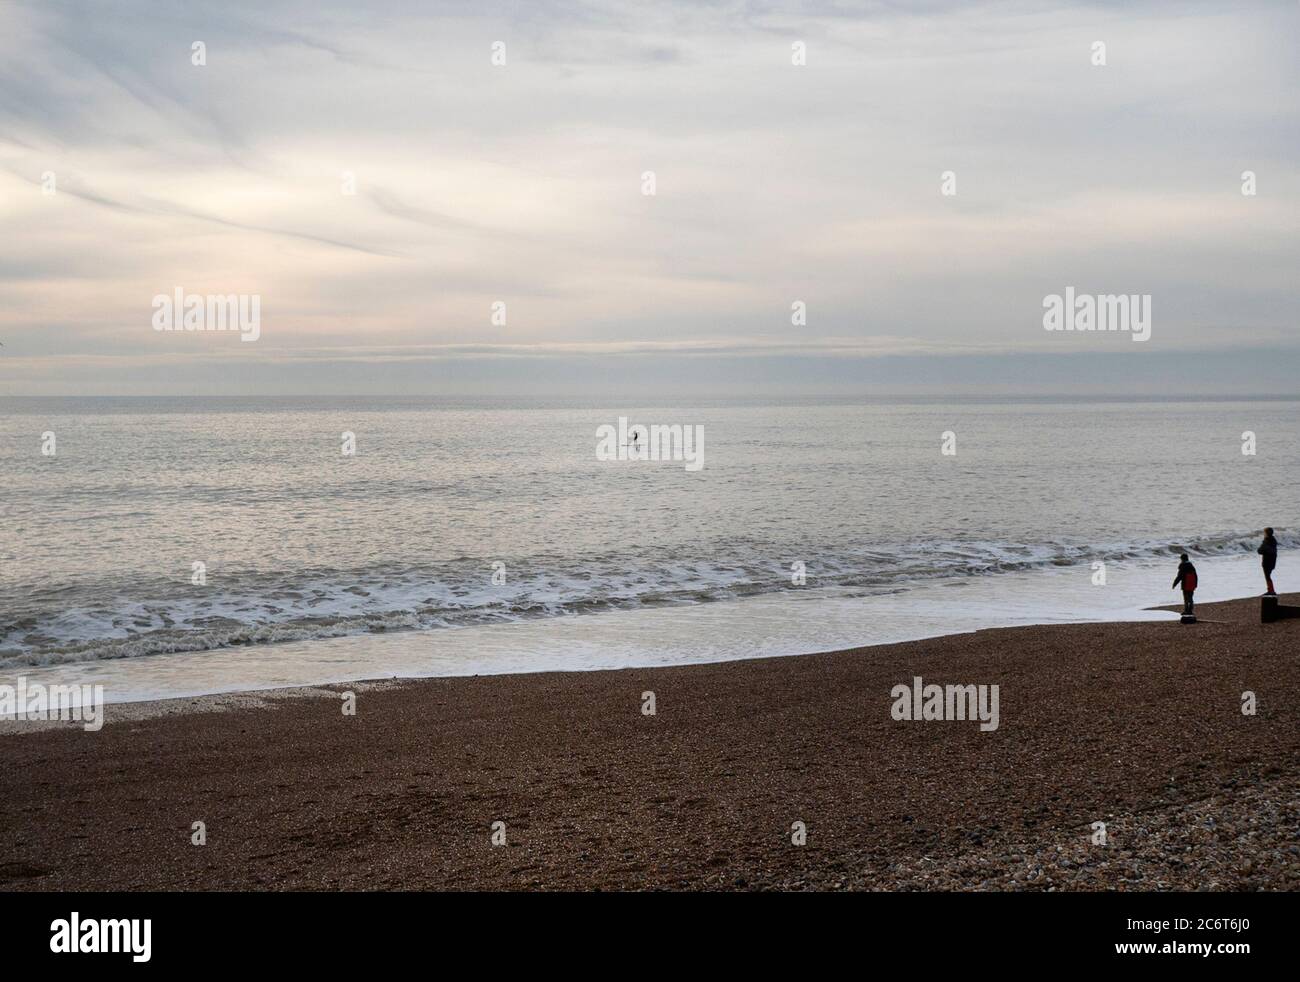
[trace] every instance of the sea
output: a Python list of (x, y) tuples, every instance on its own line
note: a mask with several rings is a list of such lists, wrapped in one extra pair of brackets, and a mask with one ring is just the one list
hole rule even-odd
[[(1154, 608), (1181, 600), (1171, 587), (1180, 551), (1190, 553), (1200, 572), (1199, 601), (1254, 595), (1264, 590), (1255, 549), (1263, 526), (1276, 526), (1280, 547), (1278, 589), (1295, 589), (1300, 475), (1300, 403), (1292, 401), (1171, 401), (811, 398), (643, 402), (549, 398), (350, 397), (0, 398), (0, 683), (101, 684), (109, 702), (370, 679), (608, 669), (788, 655), (1023, 624), (1178, 619)], [(662, 459), (599, 452), (602, 433), (651, 432), (664, 439)], [(675, 433), (698, 434), (698, 467), (673, 455)]]

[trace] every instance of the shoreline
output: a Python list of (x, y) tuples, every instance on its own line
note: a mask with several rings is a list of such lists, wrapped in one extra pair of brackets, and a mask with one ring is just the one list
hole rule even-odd
[[(1035, 589), (1047, 591), (1029, 613), (992, 595), (970, 595), (971, 583), (957, 580), (965, 588), (956, 594), (943, 580), (907, 594), (862, 598), (819, 595), (815, 590), (771, 594), (742, 600), (439, 629), (381, 632), (214, 648), (190, 652), (24, 666), (12, 665), (0, 672), (0, 683), (16, 684), (19, 677), (45, 685), (104, 685), (106, 705), (115, 707), (329, 686), (399, 680), (576, 671), (603, 671), (808, 655), (946, 637), (988, 629), (1088, 623), (1132, 623), (1155, 619), (1153, 612), (1177, 612), (1179, 605), (1079, 603), (1063, 592), (1064, 574), (1026, 580)], [(1253, 582), (1258, 567), (1238, 557), (1220, 557), (1219, 586), (1205, 602), (1245, 599), (1246, 573)], [(1167, 583), (1164, 570), (1152, 565), (1137, 568), (1148, 580), (1156, 569), (1160, 586)], [(0, 736), (10, 729), (14, 717), (0, 716)], [(1150, 589), (1140, 588), (1129, 592), (1150, 595)], [(987, 591), (987, 582), (972, 586)]]
[[(434, 680), (496, 677), (503, 676), (533, 678), (627, 671), (659, 671), (670, 666), (629, 666), (622, 667), (564, 668), (450, 675), (372, 677), (188, 694), (162, 698), (129, 699), (104, 702), (104, 725), (192, 713), (227, 712), (249, 709), (272, 709), (279, 701), (303, 698), (334, 698), (343, 690), (366, 691)], [(922, 636), (901, 641), (876, 643), (817, 651), (778, 655), (758, 655), (746, 658), (691, 662), (680, 667), (721, 665), (739, 661), (761, 662), (770, 660), (846, 654), (850, 652), (866, 652), (882, 647), (959, 637), (990, 631), (1062, 626), (1058, 624), (1043, 623), (1009, 627), (981, 628)], [(0, 738), (64, 728), (80, 729), (80, 722), (53, 720), (20, 720), (0, 714)], [(1144, 622), (1119, 620), (1078, 622), (1086, 624), (1127, 624)], [(1181, 608), (1171, 605), (1143, 608), (1147, 610), (1164, 610), (1176, 613)]]
[[(1199, 605), (1209, 619), (1193, 627), (1162, 620), (1002, 628), (833, 652), (666, 667), (394, 680), (172, 700), (167, 712), (128, 718), (111, 713), (98, 734), (64, 723), (3, 744), (12, 759), (0, 780), (3, 890), (108, 889), (926, 889), (931, 890), (1300, 889), (1300, 668), (1294, 657), (1300, 620), (1259, 625), (1256, 598)], [(977, 722), (892, 720), (890, 688), (917, 675), (936, 683), (999, 684), (1001, 726), (982, 733)], [(1091, 844), (1094, 821), (1107, 822), (1109, 845)], [(356, 716), (340, 712), (344, 690), (356, 693)], [(190, 844), (194, 821), (205, 822), (207, 844)], [(1259, 700), (1255, 716), (1240, 712), (1247, 689)], [(496, 821), (505, 822), (506, 845), (489, 841)], [(655, 692), (656, 715), (642, 714), (645, 692)], [(806, 845), (790, 841), (795, 821), (806, 827)]]

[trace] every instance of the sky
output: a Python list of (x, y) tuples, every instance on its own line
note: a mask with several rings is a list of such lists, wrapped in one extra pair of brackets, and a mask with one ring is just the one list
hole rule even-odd
[[(597, 3), (81, 2), (0, 0), (0, 394), (732, 393), (1300, 394), (1300, 332), (1297, 327), (1300, 209), (1300, 5), (1293, 2), (1009, 3)], [(1151, 335), (1044, 331), (1043, 300), (1070, 287), (1078, 293), (1151, 296)], [(258, 297), (258, 340), (232, 332), (155, 331), (155, 298), (183, 294)]]

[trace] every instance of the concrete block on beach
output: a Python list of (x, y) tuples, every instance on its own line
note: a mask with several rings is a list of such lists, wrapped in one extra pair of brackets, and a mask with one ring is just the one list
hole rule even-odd
[(1273, 595), (1261, 596), (1261, 623), (1271, 623), (1281, 619), (1300, 617), (1300, 606), (1293, 606), (1280, 604), (1277, 596)]

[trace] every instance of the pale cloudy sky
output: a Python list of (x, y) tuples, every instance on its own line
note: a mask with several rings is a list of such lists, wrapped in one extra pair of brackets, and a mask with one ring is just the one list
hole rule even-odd
[[(0, 1), (0, 393), (489, 392), (771, 388), (792, 391), (1300, 391), (1300, 332), (1297, 327), (1300, 208), (1300, 10), (1295, 2), (1053, 3), (349, 3)], [(1152, 295), (1153, 338), (1045, 333), (1041, 301), (1069, 285), (1082, 292)], [(179, 285), (189, 292), (261, 295), (261, 339), (152, 331), (152, 298)], [(940, 195), (940, 174), (955, 171), (957, 195)], [(807, 325), (789, 323), (794, 300), (807, 303)], [(1258, 195), (1241, 194), (1243, 170), (1256, 172)], [(805, 42), (807, 65), (791, 65), (792, 43)], [(642, 172), (655, 171), (657, 194), (642, 195)], [(506, 302), (506, 325), (490, 323), (493, 302)], [(206, 65), (191, 64), (192, 42), (206, 44)], [(1106, 66), (1092, 65), (1093, 42), (1106, 43)], [(343, 172), (355, 174), (356, 195), (342, 194)], [(42, 194), (44, 173), (54, 172), (57, 193)], [(491, 62), (496, 41), (505, 43), (505, 66)]]

